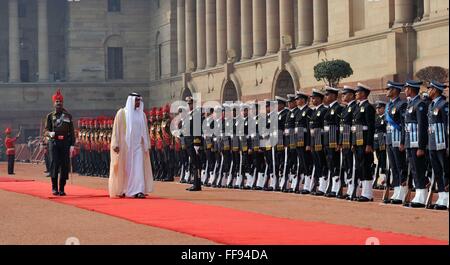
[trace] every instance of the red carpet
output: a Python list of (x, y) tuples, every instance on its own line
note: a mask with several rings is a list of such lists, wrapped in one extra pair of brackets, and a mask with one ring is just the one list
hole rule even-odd
[(50, 184), (39, 182), (18, 183), (14, 182), (0, 182), (0, 189), (17, 193), (30, 195), (64, 204), (121, 218), (137, 223), (175, 231), (207, 239), (219, 243), (237, 245), (364, 245), (369, 237), (377, 237), (382, 245), (448, 245), (448, 242), (421, 237), (372, 230), (348, 226), (288, 219), (231, 209), (223, 207), (197, 204), (169, 199), (165, 199), (152, 197), (145, 200), (121, 199), (109, 199), (106, 191), (74, 186), (68, 186), (67, 191), (70, 196), (66, 197), (49, 197)]
[(16, 179), (9, 177), (0, 177), (0, 182), (32, 182), (35, 180), (30, 180)]

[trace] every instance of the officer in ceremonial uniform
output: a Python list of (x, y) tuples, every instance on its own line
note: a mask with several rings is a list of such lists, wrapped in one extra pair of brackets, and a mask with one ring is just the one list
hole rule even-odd
[(250, 105), (250, 110), (251, 112), (249, 120), (248, 118), (249, 127), (252, 130), (248, 132), (250, 137), (250, 146), (252, 153), (251, 162), (253, 170), (250, 174), (252, 174), (249, 181), (247, 177), (246, 189), (261, 189), (260, 187), (258, 188), (258, 182), (262, 182), (264, 179), (265, 170), (264, 151), (261, 145), (261, 136), (259, 126), (260, 117), (264, 114), (259, 113), (259, 103), (255, 101), (255, 102)]
[(14, 175), (14, 171), (15, 153), (15, 143), (20, 136), (20, 130), (16, 137), (11, 137), (11, 130), (12, 129), (8, 128), (5, 131), (5, 136), (6, 134), (5, 140), (6, 154), (8, 158), (8, 174), (10, 175)]
[[(341, 113), (340, 128), (340, 134), (341, 163), (339, 187), (337, 194), (337, 199), (346, 199), (351, 196), (352, 186), (351, 180), (352, 178), (354, 163), (354, 158), (352, 150), (352, 134), (351, 130), (353, 122), (353, 114), (357, 106), (357, 103), (355, 99), (355, 95), (356, 91), (352, 87), (348, 86), (344, 86), (342, 93), (342, 99), (345, 104), (345, 106)], [(349, 184), (348, 189), (346, 194), (343, 194), (343, 188), (347, 182)]]
[[(301, 92), (297, 91), (296, 94), (296, 99), (297, 107), (299, 110), (298, 114), (296, 118), (297, 152), (297, 156), (299, 161), (297, 179), (293, 184), (292, 191), (296, 193), (309, 193), (304, 187), (311, 187), (312, 172), (313, 164), (311, 163), (312, 159), (310, 139), (310, 135), (309, 124), (311, 118), (313, 114), (313, 111), (308, 105), (309, 96)], [(300, 190), (300, 186), (304, 180), (303, 190)]]
[(220, 139), (221, 137), (222, 153), (223, 161), (220, 174), (217, 179), (217, 181), (214, 187), (223, 188), (221, 187), (226, 187), (226, 181), (228, 177), (232, 174), (231, 169), (232, 171), (232, 164), (231, 137), (233, 134), (233, 116), (232, 107), (230, 104), (224, 103), (223, 108), (224, 115), (222, 121), (221, 132)]
[(328, 87), (325, 90), (325, 102), (328, 108), (324, 116), (324, 144), (327, 164), (328, 172), (326, 183), (327, 189), (326, 187), (325, 197), (336, 197), (338, 192), (339, 186), (340, 154), (338, 147), (339, 141), (341, 115), (343, 108), (337, 101), (339, 92), (339, 89)]
[[(375, 175), (374, 188), (380, 188), (378, 185), (378, 179), (380, 174), (384, 174), (384, 175), (388, 174), (387, 164), (386, 143), (386, 130), (385, 113), (386, 103), (382, 101), (378, 101), (376, 104), (376, 110), (377, 114), (375, 122), (374, 148), (376, 155), (378, 163), (377, 168)], [(387, 179), (383, 180), (387, 182)]]
[(425, 208), (427, 194), (426, 183), (427, 185), (426, 172), (426, 152), (428, 141), (428, 120), (427, 116), (428, 110), (428, 106), (421, 98), (419, 94), (420, 89), (423, 82), (410, 80), (405, 83), (405, 93), (408, 98), (407, 110), (405, 116), (405, 145), (407, 153), (408, 162), (410, 166), (416, 190), (416, 196), (408, 206), (415, 208)]
[(240, 115), (238, 115), (237, 116), (238, 110), (240, 114), (240, 105), (238, 104), (233, 104), (231, 105), (233, 114), (232, 125), (232, 133), (231, 137), (232, 153), (232, 165), (231, 174), (228, 176), (227, 181), (227, 187), (229, 188), (233, 188), (233, 183), (235, 179), (237, 179), (238, 174), (239, 174), (241, 163), (240, 164), (241, 159), (240, 138), (238, 134), (237, 127), (241, 124), (239, 123), (243, 124), (243, 122)]
[(206, 163), (205, 167), (201, 173), (202, 182), (205, 186), (208, 183), (212, 172), (213, 174), (215, 164), (214, 143), (214, 115), (213, 117), (214, 112), (214, 108), (207, 108), (206, 111), (205, 125), (207, 129), (203, 135), (205, 147)]
[(278, 141), (276, 145), (276, 149), (275, 172), (275, 178), (270, 187), (269, 190), (281, 191), (280, 183), (287, 183), (287, 173), (286, 169), (287, 165), (288, 150), (288, 146), (286, 145), (285, 136), (286, 122), (288, 115), (289, 111), (286, 107), (287, 103), (287, 99), (277, 96), (275, 98), (278, 104), (278, 114), (277, 112), (278, 120), (278, 131), (277, 135), (278, 137)]
[(193, 187), (186, 189), (189, 191), (201, 191), (201, 181), (200, 176), (201, 172), (201, 153), (204, 145), (202, 135), (202, 112), (201, 108), (193, 108), (193, 98), (189, 98), (188, 103), (190, 108), (189, 119), (189, 133), (185, 137), (186, 145), (187, 149), (191, 162), (191, 174), (193, 177)]
[[(360, 83), (356, 87), (356, 98), (358, 103), (353, 114), (352, 131), (352, 142), (355, 159), (355, 175), (353, 176), (354, 184), (351, 199), (360, 202), (366, 202), (373, 201), (373, 184), (372, 167), (374, 160), (373, 148), (374, 142), (375, 120), (375, 108), (369, 103), (368, 98), (370, 94), (370, 88)], [(361, 182), (362, 186), (361, 196), (357, 198), (356, 193), (358, 186), (358, 180)]]
[[(437, 188), (439, 197), (433, 209), (440, 210), (448, 210), (449, 194), (449, 180), (448, 147), (449, 149), (448, 135), (449, 104), (443, 94), (444, 91), (447, 86), (436, 81), (432, 81), (429, 86), (429, 96), (432, 101), (429, 107), (428, 114), (428, 144), (431, 164), (433, 169), (434, 176), (437, 184)], [(431, 192), (433, 187), (429, 188)]]
[(388, 91), (387, 96), (390, 100), (386, 108), (385, 117), (387, 125), (387, 134), (386, 139), (387, 151), (392, 177), (392, 185), (394, 188), (394, 193), (390, 200), (383, 203), (402, 204), (405, 199), (408, 187), (406, 187), (407, 172), (406, 155), (404, 144), (404, 127), (404, 118), (407, 106), (406, 101), (400, 98), (400, 93), (403, 88), (404, 84), (388, 81), (386, 90)]
[(314, 166), (314, 173), (311, 186), (305, 188), (303, 194), (307, 194), (311, 193), (313, 195), (320, 196), (324, 196), (326, 191), (326, 180), (324, 175), (327, 171), (326, 158), (324, 150), (324, 134), (323, 130), (324, 126), (324, 118), (327, 108), (323, 105), (324, 93), (314, 88), (311, 98), (313, 106), (314, 106), (312, 115), (310, 121), (311, 147)]
[(297, 96), (294, 94), (287, 95), (288, 106), (289, 110), (286, 117), (285, 129), (284, 134), (285, 132), (285, 143), (287, 150), (287, 163), (285, 173), (285, 181), (281, 183), (281, 190), (284, 192), (288, 192), (293, 191), (290, 184), (294, 182), (298, 176), (298, 164), (296, 130), (296, 121), (300, 112), (296, 102)]
[[(264, 155), (266, 164), (266, 168), (265, 173), (263, 180), (258, 181), (257, 185), (258, 189), (263, 189), (267, 191), (274, 189), (269, 187), (270, 182), (275, 183), (276, 173), (275, 161), (276, 161), (275, 151), (278, 140), (277, 132), (274, 132), (275, 128), (272, 128), (272, 122), (276, 122), (275, 118), (278, 119), (277, 110), (273, 108), (276, 106), (276, 102), (266, 98), (265, 103), (266, 112), (259, 122), (261, 130), (260, 131), (262, 143), (264, 146)], [(265, 124), (266, 128), (261, 128)], [(272, 117), (274, 117), (274, 121), (272, 121)]]
[[(75, 141), (74, 128), (72, 120), (72, 115), (67, 112), (63, 107), (63, 102), (64, 100), (60, 90), (58, 90), (52, 99), (54, 104), (55, 110), (47, 115), (45, 130), (45, 136), (49, 137), (49, 147), (51, 155), (51, 168), (52, 190), (53, 195), (58, 196), (65, 196), (65, 186), (66, 182), (69, 177), (70, 157), (69, 158), (70, 147), (74, 145)], [(60, 172), (59, 187), (58, 184), (58, 175)]]
[(249, 119), (248, 115), (250, 106), (247, 104), (240, 104), (239, 107), (241, 115), (237, 119), (236, 133), (239, 138), (240, 148), (240, 166), (238, 170), (238, 174), (236, 179), (236, 183), (233, 188), (240, 189), (244, 189), (244, 179), (248, 181), (253, 178), (253, 174), (250, 161), (252, 156), (251, 145), (249, 134)]

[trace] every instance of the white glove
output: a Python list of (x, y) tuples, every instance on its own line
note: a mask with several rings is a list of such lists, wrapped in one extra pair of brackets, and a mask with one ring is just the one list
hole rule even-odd
[(50, 132), (48, 133), (51, 138), (54, 138), (55, 136), (55, 132)]
[(199, 152), (199, 148), (201, 147), (197, 146), (194, 146), (194, 148), (196, 152), (197, 155)]

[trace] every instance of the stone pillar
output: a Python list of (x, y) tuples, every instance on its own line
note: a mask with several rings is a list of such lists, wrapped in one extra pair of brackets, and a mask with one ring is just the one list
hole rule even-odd
[(423, 0), (424, 2), (424, 9), (423, 20), (428, 20), (430, 17), (431, 8), (430, 3), (431, 0)]
[(48, 39), (48, 29), (47, 8), (47, 0), (37, 0), (38, 20), (38, 62), (39, 82), (49, 82), (49, 62)]
[(253, 0), (253, 58), (264, 56), (267, 50), (267, 42), (266, 19), (266, 1), (260, 0)]
[(327, 0), (314, 0), (313, 11), (314, 36), (314, 44), (317, 44), (327, 42), (328, 36), (328, 7)]
[(196, 0), (197, 6), (196, 11), (197, 9), (197, 69), (204, 69), (206, 66), (206, 27), (205, 0)]
[(414, 19), (415, 16), (414, 11), (414, 1), (408, 0), (395, 0), (395, 20), (394, 24), (399, 24), (412, 23)]
[(177, 35), (178, 67), (178, 73), (181, 74), (185, 72), (186, 70), (186, 36), (185, 32), (186, 28), (185, 21), (185, 0), (178, 0), (177, 3)]
[(227, 59), (226, 53), (227, 47), (227, 29), (226, 4), (226, 0), (217, 0), (216, 3), (217, 28), (217, 63), (218, 65), (222, 65), (226, 63)]
[(233, 49), (236, 54), (236, 61), (240, 61), (239, 60), (241, 56), (240, 39), (241, 32), (240, 27), (241, 27), (240, 20), (240, 5), (239, 0), (227, 0), (227, 50)]
[(253, 38), (252, 15), (252, 0), (241, 0), (241, 32), (242, 30), (241, 39), (242, 55), (242, 59), (248, 59), (252, 58), (253, 54)]
[(279, 0), (280, 2), (280, 46), (283, 50), (285, 48), (283, 44), (283, 37), (286, 36), (290, 36), (291, 40), (291, 48), (295, 48), (295, 35), (294, 30), (295, 32), (294, 21), (294, 4), (293, 0)]
[(207, 59), (207, 67), (212, 67), (216, 66), (217, 62), (217, 39), (216, 16), (216, 0), (206, 0), (206, 37), (207, 41), (206, 45)]
[(9, 0), (9, 82), (20, 82), (20, 53), (19, 34), (19, 30), (18, 7), (18, 0)]
[(279, 0), (266, 0), (267, 22), (267, 55), (278, 53), (280, 46), (280, 41), (279, 6)]
[(298, 40), (298, 47), (304, 47), (312, 45), (314, 35), (313, 28), (313, 0), (298, 0), (298, 35), (299, 33)]
[[(185, 0), (186, 22), (186, 62), (187, 68), (186, 66), (187, 71), (195, 71), (196, 67), (197, 67), (196, 44), (196, 1), (194, 0)], [(193, 64), (190, 70), (189, 66), (192, 61)]]

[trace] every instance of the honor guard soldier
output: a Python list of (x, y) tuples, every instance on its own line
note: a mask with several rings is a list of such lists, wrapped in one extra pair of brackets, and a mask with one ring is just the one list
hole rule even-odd
[(164, 146), (163, 131), (162, 126), (163, 108), (159, 108), (157, 112), (156, 136), (156, 143), (157, 157), (158, 167), (156, 179), (160, 181), (165, 177), (166, 173), (166, 167), (165, 163), (166, 161), (164, 155)]
[[(449, 105), (446, 99), (442, 94), (447, 86), (436, 81), (432, 81), (429, 86), (429, 95), (432, 101), (429, 107), (428, 114), (428, 144), (430, 155), (430, 159), (439, 196), (434, 208), (437, 210), (448, 210), (449, 192), (448, 188), (449, 183), (448, 144), (448, 129), (449, 109)], [(433, 184), (430, 189), (431, 193), (434, 185)]]
[(325, 96), (322, 91), (314, 89), (311, 98), (313, 106), (314, 106), (312, 115), (310, 121), (311, 147), (314, 166), (314, 174), (312, 182), (311, 187), (306, 187), (306, 191), (305, 194), (311, 193), (312, 195), (319, 196), (324, 196), (326, 191), (326, 180), (324, 175), (326, 172), (327, 167), (326, 164), (326, 157), (324, 151), (324, 138), (324, 134), (323, 130), (324, 126), (324, 118), (327, 108), (323, 104), (323, 100)]
[(285, 136), (286, 122), (289, 111), (286, 107), (287, 103), (287, 99), (277, 96), (275, 98), (278, 104), (278, 111), (277, 115), (278, 119), (278, 131), (277, 135), (278, 139), (276, 146), (275, 175), (275, 181), (271, 183), (271, 187), (269, 190), (281, 191), (280, 183), (286, 183), (287, 181), (286, 171), (287, 163), (288, 151), (288, 147), (285, 142)]
[[(381, 174), (385, 175), (388, 174), (387, 164), (386, 143), (386, 130), (385, 113), (386, 103), (382, 101), (378, 101), (376, 104), (376, 112), (377, 114), (375, 122), (374, 148), (376, 155), (378, 163), (377, 168), (375, 174), (374, 188), (381, 188), (378, 184), (378, 179)], [(388, 181), (387, 177), (382, 181), (384, 182)]]
[[(185, 131), (188, 125), (186, 124), (189, 122), (189, 118), (188, 113), (191, 111), (188, 111), (188, 107), (181, 106), (178, 110), (180, 117), (180, 121), (178, 125), (179, 133), (179, 138), (181, 147), (180, 156), (180, 162), (181, 166), (180, 175), (180, 183), (187, 183), (188, 180), (190, 175), (189, 164), (189, 156), (187, 152), (186, 140), (185, 136), (187, 135), (187, 131)], [(188, 103), (188, 98), (186, 98), (186, 102)]]
[[(340, 127), (340, 141), (341, 159), (339, 178), (340, 176), (339, 187), (337, 194), (337, 199), (348, 199), (351, 195), (351, 191), (353, 190), (351, 181), (353, 172), (354, 162), (354, 158), (352, 150), (352, 134), (351, 130), (353, 123), (353, 114), (357, 106), (357, 103), (355, 99), (355, 95), (356, 91), (352, 87), (348, 86), (344, 86), (342, 93), (342, 101), (346, 104), (341, 114)], [(350, 184), (348, 186), (347, 193), (343, 195), (343, 189), (346, 184)]]
[(240, 115), (240, 105), (238, 104), (231, 104), (231, 109), (233, 114), (232, 123), (232, 133), (231, 137), (232, 153), (232, 166), (231, 173), (232, 174), (228, 175), (227, 182), (227, 188), (233, 188), (233, 183), (235, 179), (236, 179), (239, 172), (241, 158), (240, 157), (240, 141), (239, 136), (237, 132), (238, 123), (243, 121), (240, 121), (238, 115), (238, 111)]
[(10, 175), (14, 175), (14, 171), (15, 153), (15, 144), (17, 140), (20, 136), (20, 130), (19, 133), (15, 136), (17, 137), (11, 137), (12, 130), (8, 127), (5, 131), (5, 136), (6, 134), (5, 140), (6, 154), (8, 158), (8, 174)]
[[(297, 91), (296, 94), (296, 101), (299, 112), (296, 118), (297, 152), (299, 163), (298, 168), (297, 181), (294, 181), (292, 186), (293, 192), (306, 194), (310, 192), (304, 188), (306, 187), (311, 187), (312, 171), (313, 166), (311, 162), (312, 160), (312, 156), (311, 151), (309, 123), (311, 118), (313, 114), (313, 111), (308, 105), (309, 96), (301, 92)], [(300, 185), (304, 182), (303, 188), (304, 189), (300, 190)]]
[(151, 160), (152, 170), (154, 173), (154, 179), (156, 176), (157, 168), (157, 164), (156, 160), (157, 156), (156, 152), (156, 112), (157, 110), (155, 106), (150, 112), (150, 118), (149, 116), (150, 126), (149, 132), (150, 136), (150, 143), (151, 147), (150, 156)]
[(287, 95), (288, 107), (289, 109), (286, 117), (285, 128), (285, 142), (287, 154), (287, 163), (285, 173), (285, 181), (280, 184), (282, 192), (291, 192), (291, 183), (298, 177), (297, 172), (298, 165), (297, 148), (297, 136), (295, 131), (296, 127), (296, 121), (298, 117), (300, 110), (297, 108), (296, 97), (295, 93)]
[(387, 132), (386, 141), (389, 163), (392, 175), (392, 184), (394, 188), (394, 193), (390, 200), (385, 201), (383, 203), (402, 204), (405, 199), (408, 187), (405, 186), (407, 177), (406, 154), (404, 146), (404, 117), (407, 105), (406, 101), (400, 98), (400, 93), (403, 88), (404, 84), (389, 81), (387, 84), (387, 96), (390, 100), (386, 108), (385, 117), (387, 125)]
[(221, 136), (222, 150), (223, 161), (221, 173), (217, 180), (216, 187), (221, 188), (226, 186), (227, 178), (231, 178), (232, 170), (232, 150), (231, 152), (232, 145), (231, 138), (233, 134), (233, 113), (231, 104), (224, 103), (223, 106), (224, 116), (222, 124)]
[(407, 154), (408, 162), (410, 166), (415, 186), (416, 192), (415, 198), (407, 206), (414, 208), (425, 208), (427, 194), (426, 183), (427, 185), (426, 172), (426, 152), (428, 141), (428, 117), (427, 119), (428, 108), (427, 104), (422, 100), (419, 94), (421, 86), (424, 82), (411, 80), (406, 82), (405, 87), (405, 93), (408, 98), (407, 110), (405, 116), (405, 145)]
[[(273, 127), (272, 122), (278, 122), (277, 110), (274, 107), (276, 106), (277, 102), (266, 99), (265, 104), (266, 111), (264, 115), (261, 119), (259, 123), (261, 127), (265, 124), (265, 128), (261, 128), (260, 132), (264, 149), (264, 155), (266, 163), (266, 166), (264, 178), (260, 181), (258, 178), (257, 189), (274, 190), (269, 188), (269, 182), (272, 184), (276, 182), (276, 178), (275, 173), (276, 170), (275, 163), (276, 160), (275, 151), (278, 140), (277, 132)], [(273, 121), (272, 121), (272, 117), (274, 117)]]
[(240, 165), (238, 169), (238, 173), (234, 187), (234, 188), (239, 189), (244, 189), (244, 176), (246, 181), (248, 181), (252, 179), (253, 172), (251, 172), (251, 166), (250, 162), (252, 153), (250, 150), (251, 142), (250, 144), (249, 129), (249, 119), (248, 115), (250, 106), (247, 104), (239, 104), (239, 110), (240, 114), (237, 118), (237, 127), (236, 133), (239, 138), (240, 148)]
[(213, 151), (214, 159), (214, 163), (213, 170), (210, 174), (208, 182), (206, 186), (210, 187), (212, 186), (216, 186), (217, 180), (222, 175), (223, 159), (222, 153), (223, 149), (222, 140), (221, 133), (222, 135), (223, 117), (223, 107), (219, 105), (214, 108), (214, 112), (212, 116), (212, 122), (214, 122), (214, 130), (212, 135), (214, 152)]
[(190, 108), (189, 119), (189, 135), (185, 136), (187, 148), (191, 162), (191, 174), (193, 177), (193, 187), (186, 189), (189, 191), (201, 191), (201, 181), (200, 176), (201, 172), (201, 154), (203, 147), (203, 143), (201, 125), (202, 113), (201, 108), (193, 108), (193, 99), (189, 97), (188, 102)]
[(340, 153), (338, 149), (341, 115), (343, 107), (337, 102), (339, 91), (339, 89), (328, 87), (325, 90), (325, 103), (327, 104), (328, 108), (324, 116), (324, 143), (328, 172), (326, 183), (327, 187), (325, 197), (336, 197), (339, 189), (339, 180), (340, 158)]
[(246, 189), (257, 189), (257, 184), (259, 180), (263, 181), (264, 179), (265, 165), (263, 148), (262, 150), (261, 146), (259, 125), (260, 116), (262, 115), (259, 111), (259, 103), (255, 101), (250, 106), (250, 115), (248, 120), (250, 131), (248, 132), (250, 137), (250, 149), (252, 154), (250, 162), (252, 166), (253, 171), (249, 172), (251, 173), (250, 179), (247, 178)]
[(170, 181), (170, 182), (174, 181), (174, 156), (173, 151), (174, 153), (174, 147), (170, 130), (170, 125), (171, 121), (170, 116), (170, 105), (166, 105), (163, 109), (163, 115), (161, 125), (161, 131), (164, 145), (163, 149), (163, 153), (165, 168), (165, 173), (160, 180), (165, 181)]
[(205, 120), (206, 131), (204, 133), (203, 137), (204, 137), (206, 160), (206, 164), (204, 169), (202, 169), (201, 176), (202, 182), (204, 186), (208, 183), (212, 173), (214, 172), (215, 161), (214, 146), (214, 115), (213, 117), (214, 112), (214, 108), (207, 108), (207, 116)]
[[(65, 196), (65, 184), (69, 177), (70, 159), (69, 155), (70, 147), (74, 145), (75, 141), (74, 136), (74, 129), (72, 119), (72, 115), (67, 112), (63, 107), (64, 98), (63, 97), (59, 89), (52, 97), (55, 109), (53, 112), (48, 114), (47, 116), (45, 128), (45, 136), (50, 137), (49, 145), (51, 156), (51, 168), (52, 190), (53, 195), (58, 196)], [(60, 172), (59, 187), (58, 184), (58, 175)]]
[[(373, 201), (373, 190), (372, 167), (374, 160), (373, 151), (375, 124), (375, 108), (369, 103), (368, 98), (370, 94), (370, 88), (360, 83), (356, 87), (356, 98), (358, 103), (353, 114), (352, 131), (352, 141), (355, 160), (355, 174), (352, 176), (353, 180), (353, 189), (351, 199), (357, 200), (359, 202), (366, 202)], [(361, 196), (356, 199), (356, 193), (358, 186), (358, 180), (361, 181), (362, 187)]]

